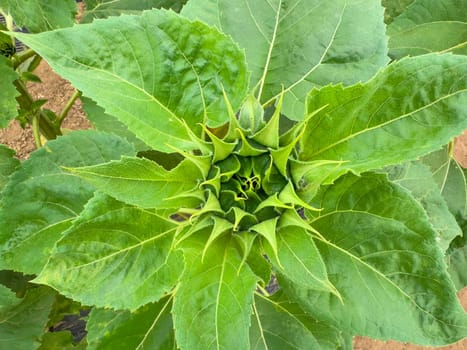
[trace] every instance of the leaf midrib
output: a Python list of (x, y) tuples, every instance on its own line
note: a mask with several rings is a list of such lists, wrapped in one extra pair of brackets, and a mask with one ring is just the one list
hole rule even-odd
[(159, 320), (162, 316), (164, 314), (165, 310), (172, 300), (173, 298), (173, 294), (171, 294), (168, 299), (167, 301), (162, 308), (155, 318), (153, 322), (149, 328), (147, 332), (146, 331), (143, 338), (141, 341), (137, 346), (135, 350), (138, 350), (143, 349), (145, 341), (146, 341), (149, 335), (155, 327)]
[(263, 73), (260, 80), (260, 85), (258, 91), (258, 99), (260, 102), (262, 93), (268, 72), (269, 67), (276, 38), (277, 30), (279, 26), (279, 19), (281, 11), (282, 4), (282, 0), (279, 0), (278, 4), (278, 8), (276, 11), (276, 15), (274, 28), (272, 37), (270, 43), (269, 47), (268, 52), (264, 66)]
[(219, 320), (218, 310), (219, 312), (220, 298), (221, 290), (224, 283), (223, 282), (223, 278), (225, 270), (226, 263), (227, 257), (227, 249), (224, 249), (224, 253), (222, 261), (220, 274), (219, 278), (218, 289), (216, 297), (215, 310), (215, 325), (216, 345), (216, 349), (220, 350), (219, 337), (219, 323), (218, 318)]
[[(268, 105), (278, 98), (281, 94), (286, 93), (293, 93), (292, 89), (307, 79), (315, 70), (319, 68), (324, 59), (327, 54), (333, 43), (338, 30), (342, 22), (347, 5), (345, 2), (334, 30), (331, 36), (328, 44), (322, 54), (318, 62), (314, 65), (299, 79), (293, 83), (289, 86), (284, 88), (284, 90), (272, 97), (262, 105), (264, 106)], [(269, 62), (266, 63), (269, 65)]]
[(299, 263), (312, 279), (325, 286), (327, 287), (329, 286), (325, 283), (328, 282), (319, 278), (312, 273), (309, 269), (303, 262), (295, 253), (295, 252), (284, 239), (280, 234), (279, 237), (283, 243), (292, 254), (293, 256)]
[(135, 178), (129, 177), (115, 176), (97, 173), (96, 172), (86, 171), (81, 170), (77, 171), (73, 171), (78, 174), (89, 175), (89, 176), (102, 178), (109, 179), (115, 179), (127, 181), (148, 182), (162, 182), (179, 183), (183, 184), (192, 183), (196, 185), (197, 181), (182, 181), (177, 179), (172, 176), (165, 175), (169, 177), (167, 178)]
[[(259, 293), (255, 293), (255, 295), (261, 298), (267, 302), (273, 304), (275, 308), (279, 309), (287, 315), (294, 320), (310, 333), (316, 341), (316, 338), (312, 331), (298, 318), (293, 314), (291, 313), (279, 303), (275, 302), (270, 299), (265, 297)], [(265, 330), (266, 332), (275, 336), (277, 336), (278, 335), (267, 330)], [(292, 346), (294, 344), (292, 344), (287, 340), (289, 339), (284, 339), (284, 341)], [(299, 350), (301, 349), (299, 349), (294, 346), (295, 349)], [(258, 318), (259, 320), (259, 316), (258, 314)], [(261, 331), (263, 331), (262, 328)], [(265, 338), (264, 341), (266, 341)]]
[(158, 239), (162, 238), (167, 235), (176, 230), (176, 228), (172, 228), (170, 229), (157, 235), (141, 241), (131, 246), (129, 246), (125, 248), (114, 252), (110, 254), (94, 260), (84, 264), (74, 266), (69, 269), (70, 270), (80, 269), (101, 262), (112, 258), (116, 256), (130, 251), (134, 249), (136, 249)]

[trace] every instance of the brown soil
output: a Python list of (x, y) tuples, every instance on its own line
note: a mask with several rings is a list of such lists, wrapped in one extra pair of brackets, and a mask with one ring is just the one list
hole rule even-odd
[(467, 168), (467, 131), (465, 131), (461, 136), (455, 139), (454, 156), (458, 162), (463, 166), (461, 167)]
[[(35, 73), (41, 78), (43, 83), (29, 85), (30, 91), (35, 98), (44, 98), (49, 100), (45, 107), (59, 113), (74, 92), (74, 90), (67, 81), (64, 80), (54, 73), (46, 63), (42, 62)], [(26, 159), (35, 148), (31, 128), (22, 129), (17, 122), (13, 121), (8, 128), (0, 131), (0, 142), (15, 150), (19, 159)], [(436, 348), (419, 346), (393, 341), (388, 341), (384, 342), (364, 337), (356, 337), (354, 341), (354, 349), (359, 350), (427, 350)], [(82, 129), (86, 129), (92, 127), (82, 110), (79, 99), (71, 110), (63, 125), (66, 128), (75, 130)], [(454, 154), (464, 167), (467, 167), (467, 131), (463, 137), (457, 138)], [(435, 349), (452, 350), (467, 350), (467, 338), (460, 342), (449, 346)], [(467, 310), (467, 287), (459, 292), (459, 297), (464, 308)]]

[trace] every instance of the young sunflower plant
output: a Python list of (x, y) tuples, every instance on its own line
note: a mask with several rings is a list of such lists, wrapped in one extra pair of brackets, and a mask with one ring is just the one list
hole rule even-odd
[[(17, 37), (47, 60), (52, 67), (85, 95), (84, 105), (102, 131), (75, 132), (48, 143), (22, 164), (8, 163), (3, 172), (10, 174), (1, 195), (0, 269), (26, 274), (32, 279), (21, 300), (13, 295), (11, 282), (1, 289), (7, 314), (26, 302), (43, 311), (41, 321), (46, 322), (65, 301), (93, 308), (87, 321), (87, 338), (76, 346), (98, 349), (350, 349), (355, 334), (435, 346), (452, 343), (467, 336), (467, 316), (456, 298), (456, 287), (465, 285), (460, 258), (448, 268), (447, 257), (462, 250), (462, 222), (449, 197), (439, 189), (431, 168), (450, 155), (442, 148), (467, 127), (467, 57), (437, 53), (402, 59), (389, 64), (383, 12), (379, 1), (225, 1), (191, 0), (179, 15), (167, 10), (150, 10), (136, 16), (124, 15), (66, 29)], [(44, 347), (52, 335), (40, 338)], [(459, 182), (447, 179), (445, 187)], [(12, 159), (6, 149), (4, 159)], [(10, 329), (0, 325), (0, 333)]]

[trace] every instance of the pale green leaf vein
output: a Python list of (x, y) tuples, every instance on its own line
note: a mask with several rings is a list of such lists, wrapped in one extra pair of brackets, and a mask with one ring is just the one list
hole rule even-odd
[[(310, 68), (308, 72), (307, 72), (299, 79), (284, 89), (281, 93), (286, 93), (290, 92), (293, 88), (301, 83), (315, 71), (320, 66), (330, 49), (333, 43), (338, 30), (340, 27), (343, 19), (347, 4), (345, 3), (339, 16), (339, 20), (337, 21), (336, 26), (331, 36), (329, 41), (320, 58), (316, 64)], [(264, 105), (267, 105), (278, 98), (281, 94), (277, 94), (267, 101)]]
[(359, 258), (359, 257), (352, 254), (348, 251), (336, 245), (331, 242), (320, 237), (314, 237), (322, 242), (327, 245), (341, 252), (350, 257), (352, 261), (360, 263), (362, 266), (368, 269), (392, 286), (405, 298), (413, 304), (417, 308), (423, 313), (436, 320), (440, 323), (450, 326), (458, 328), (467, 329), (467, 327), (461, 327), (456, 324), (449, 323), (437, 317), (421, 307), (414, 299), (384, 274), (369, 264)]
[(347, 136), (342, 138), (338, 141), (331, 144), (319, 150), (311, 155), (310, 157), (314, 157), (326, 151), (355, 137), (368, 132), (378, 129), (396, 122), (420, 112), (421, 112), (447, 99), (455, 96), (459, 94), (467, 92), (467, 89), (462, 89), (453, 93), (447, 94), (432, 102), (413, 111), (404, 114), (392, 119), (380, 124), (374, 126), (370, 128), (364, 129), (354, 133), (352, 133)]
[(110, 254), (94, 260), (88, 263), (83, 264), (75, 266), (71, 269), (78, 269), (92, 265), (100, 262), (105, 261), (123, 253), (127, 253), (132, 250), (140, 247), (153, 241), (155, 241), (167, 235), (176, 229), (172, 229), (157, 235), (149, 238), (145, 240), (142, 240), (138, 243), (133, 245), (117, 251)]
[(261, 28), (254, 14), (251, 9), (250, 4), (248, 0), (243, 0), (245, 4), (245, 5), (248, 9), (249, 14), (253, 21), (256, 27), (263, 37), (268, 44), (271, 44), (267, 36)]
[(260, 80), (260, 84), (258, 92), (258, 100), (261, 100), (262, 91), (265, 83), (266, 77), (268, 72), (273, 50), (275, 44), (277, 32), (279, 25), (279, 20), (281, 9), (282, 4), (282, 0), (279, 0), (278, 5), (278, 9), (274, 10), (276, 11), (276, 15), (274, 28), (273, 33), (269, 47), (267, 56), (262, 76)]
[(153, 322), (149, 328), (147, 332), (145, 332), (144, 336), (140, 343), (137, 346), (135, 350), (143, 349), (146, 341), (147, 340), (149, 335), (155, 327), (157, 323), (162, 316), (166, 309), (170, 303), (173, 297), (174, 296), (170, 296), (167, 301), (158, 313)]
[(253, 303), (253, 307), (256, 320), (257, 320), (258, 326), (260, 333), (260, 340), (257, 341), (262, 341), (263, 344), (265, 348), (265, 350), (268, 350), (269, 348), (266, 341), (265, 336), (264, 338), (263, 327), (261, 321), (259, 317), (259, 314), (257, 310), (256, 305), (257, 304)]
[(299, 263), (304, 269), (308, 274), (311, 277), (315, 280), (323, 284), (326, 284), (326, 281), (318, 278), (319, 277), (315, 276), (313, 272), (309, 270), (309, 269), (303, 262), (295, 253), (295, 252), (290, 246), (283, 238), (284, 237), (279, 236), (283, 243), (287, 248), (293, 256)]

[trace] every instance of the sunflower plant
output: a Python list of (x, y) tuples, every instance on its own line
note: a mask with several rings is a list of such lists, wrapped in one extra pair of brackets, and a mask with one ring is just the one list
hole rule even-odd
[[(74, 346), (95, 349), (350, 349), (355, 335), (438, 346), (455, 342), (467, 336), (467, 317), (455, 294), (465, 283), (465, 243), (461, 233), (465, 223), (465, 202), (454, 200), (465, 188), (464, 172), (451, 157), (451, 140), (467, 127), (467, 58), (461, 54), (437, 52), (390, 61), (383, 7), (379, 1), (258, 1), (190, 0), (179, 14), (169, 10), (151, 10), (137, 14), (96, 20), (89, 24), (31, 35), (18, 33), (18, 38), (45, 58), (55, 71), (70, 81), (84, 95), (85, 108), (100, 130), (75, 132), (49, 142), (21, 165), (2, 147), (4, 181), (0, 207), (1, 301), (5, 321), (26, 316), (14, 310), (35, 308), (38, 322), (45, 324), (68, 308), (92, 309), (86, 323), (87, 338)], [(57, 334), (35, 335), (39, 330), (27, 328), (28, 336), (20, 337), (25, 349), (38, 340), (44, 346), (66, 341)], [(19, 340), (11, 324), (0, 324), (0, 344)]]

